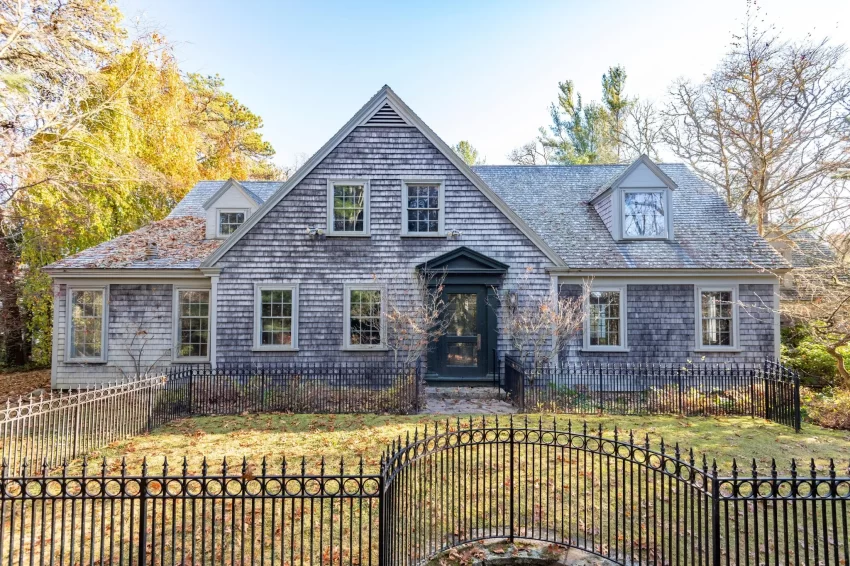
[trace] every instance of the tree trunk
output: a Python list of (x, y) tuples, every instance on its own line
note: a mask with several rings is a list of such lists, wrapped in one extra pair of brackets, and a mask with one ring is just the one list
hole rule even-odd
[(850, 373), (845, 363), (844, 357), (837, 351), (837, 347), (826, 347), (827, 352), (836, 360), (838, 375), (839, 373), (839, 385), (844, 388), (850, 389)]
[[(0, 360), (11, 366), (25, 365), (27, 359), (26, 324), (18, 301), (19, 297), (15, 276), (17, 264), (15, 256), (4, 231), (0, 228), (0, 302), (3, 306), (0, 310), (0, 331), (2, 331), (2, 348), (5, 358)], [(0, 213), (0, 222), (2, 222), (2, 213)]]

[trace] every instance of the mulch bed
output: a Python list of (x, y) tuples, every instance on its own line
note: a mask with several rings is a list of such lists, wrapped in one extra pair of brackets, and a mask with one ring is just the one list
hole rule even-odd
[(50, 391), (50, 381), (51, 373), (50, 369), (38, 369), (40, 370), (18, 371), (6, 371), (0, 372), (0, 403), (5, 404), (8, 399), (16, 403), (19, 396), (28, 395), (35, 390), (42, 389), (47, 393)]

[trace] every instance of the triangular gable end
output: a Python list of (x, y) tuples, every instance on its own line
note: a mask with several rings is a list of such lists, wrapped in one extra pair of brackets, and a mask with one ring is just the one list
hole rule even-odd
[(252, 192), (248, 190), (240, 183), (231, 177), (228, 181), (224, 182), (220, 188), (203, 204), (203, 209), (208, 210), (232, 187), (236, 187), (245, 197), (245, 198), (259, 206), (263, 204), (261, 200)]
[(387, 102), (369, 117), (363, 120), (360, 124), (362, 126), (387, 127), (410, 126), (390, 103), (391, 102)]
[(624, 182), (640, 169), (644, 167), (664, 185), (669, 189), (674, 190), (678, 188), (675, 182), (654, 163), (648, 156), (644, 154), (631, 163), (623, 172), (611, 178), (598, 189), (591, 200), (591, 204), (595, 203), (602, 196), (617, 188)]
[(219, 248), (202, 263), (201, 268), (213, 267), (229, 250), (310, 173), (356, 128), (374, 116), (387, 105), (410, 126), (414, 127), (435, 146), (442, 155), (447, 159), (556, 266), (566, 267), (565, 263), (555, 251), (514, 211), (443, 141), (386, 85), (377, 93), (315, 154), (279, 189), (226, 240)]
[(434, 273), (461, 274), (503, 274), (507, 272), (509, 266), (467, 247), (463, 246), (417, 265), (417, 270)]

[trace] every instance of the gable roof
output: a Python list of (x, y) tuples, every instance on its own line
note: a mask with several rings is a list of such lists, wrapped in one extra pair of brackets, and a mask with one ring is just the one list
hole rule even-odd
[(551, 245), (570, 268), (581, 269), (783, 269), (789, 267), (779, 254), (754, 229), (729, 209), (717, 192), (682, 164), (663, 164), (657, 167), (679, 188), (672, 192), (675, 241), (614, 241), (599, 214), (589, 202), (607, 182), (622, 177), (629, 165), (530, 166), (474, 166), (475, 172)]
[[(225, 187), (229, 181), (220, 180), (200, 181), (192, 188), (169, 214), (167, 218), (173, 218), (187, 216), (202, 217), (206, 216), (205, 204), (215, 195)], [(284, 184), (284, 181), (238, 181), (239, 185), (258, 205), (265, 201)]]
[(232, 187), (237, 188), (248, 200), (253, 201), (256, 205), (261, 205), (265, 200), (248, 190), (244, 185), (232, 178), (230, 178), (209, 198), (204, 202), (203, 207), (207, 210), (224, 194)]
[(612, 189), (616, 188), (636, 170), (639, 166), (644, 165), (663, 182), (666, 186), (672, 190), (677, 188), (676, 183), (653, 161), (645, 154), (643, 154), (629, 165), (625, 170), (616, 172), (600, 186), (589, 201), (592, 203)]
[(513, 210), (443, 141), (385, 84), (346, 124), (252, 215), (209, 257), (203, 262), (202, 267), (211, 267), (268, 213), (342, 142), (354, 129), (380, 112), (386, 114), (386, 105), (408, 124), (416, 128), (494, 205), (557, 266), (565, 266), (559, 255)]

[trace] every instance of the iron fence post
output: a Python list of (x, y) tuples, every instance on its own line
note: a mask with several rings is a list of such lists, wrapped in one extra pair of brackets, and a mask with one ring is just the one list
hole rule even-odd
[(259, 408), (260, 412), (265, 411), (266, 384), (266, 377), (265, 366), (260, 366), (261, 380), (261, 385), (259, 393), (260, 399)]
[(750, 408), (751, 418), (755, 418), (755, 408), (756, 404), (755, 391), (755, 372), (754, 368), (749, 370), (750, 392)]
[(417, 413), (420, 411), (421, 407), (420, 390), (421, 386), (422, 374), (422, 362), (421, 358), (417, 359), (416, 372), (416, 384), (415, 389), (416, 403), (415, 408)]
[(146, 552), (147, 542), (147, 487), (146, 466), (143, 465), (143, 470), (142, 477), (140, 481), (140, 500), (139, 519), (138, 566), (146, 566), (147, 562), (147, 556)]
[(190, 370), (188, 382), (189, 382), (189, 388), (188, 411), (189, 415), (194, 415), (194, 371)]
[(793, 376), (794, 382), (794, 424), (795, 432), (801, 432), (801, 410), (800, 387), (800, 379), (798, 373), (794, 372)]
[(385, 504), (385, 471), (382, 465), (380, 472), (379, 480), (378, 499), (379, 510), (378, 515), (378, 566), (383, 566), (388, 564), (386, 553), (387, 537), (385, 531), (388, 522), (386, 516), (388, 510)]
[(510, 456), (509, 479), (509, 536), (509, 540), (512, 544), (514, 541), (515, 505), (515, 497), (516, 495), (514, 471), (515, 467), (515, 434), (513, 423), (513, 417), (510, 420)]
[(602, 367), (600, 364), (598, 367), (598, 388), (597, 392), (598, 398), (598, 410), (601, 414), (604, 410), (603, 395), (603, 374)]
[(721, 566), (721, 535), (720, 506), (720, 487), (717, 475), (717, 469), (714, 465), (712, 476), (712, 559), (713, 566)]
[(81, 404), (77, 403), (74, 406), (74, 424), (73, 451), (73, 457), (76, 458), (79, 453), (80, 434), (81, 422)]
[(684, 416), (685, 412), (684, 406), (685, 406), (684, 400), (684, 396), (682, 376), (682, 372), (681, 367), (677, 367), (676, 370), (678, 386), (679, 398), (679, 414)]

